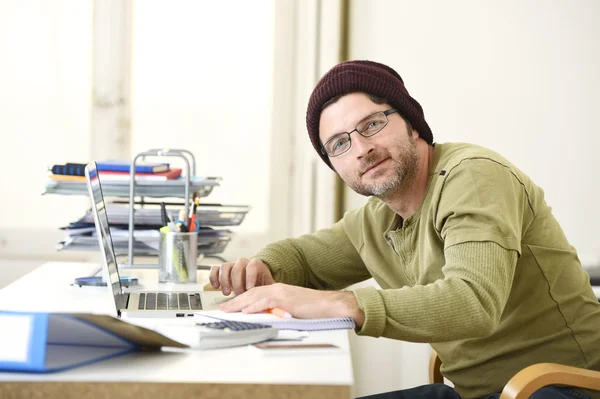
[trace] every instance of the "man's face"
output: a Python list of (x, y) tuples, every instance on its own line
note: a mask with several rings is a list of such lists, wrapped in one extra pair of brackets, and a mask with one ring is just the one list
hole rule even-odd
[[(385, 128), (373, 136), (369, 137), (362, 137), (357, 131), (351, 134), (352, 147), (344, 154), (334, 157), (330, 157), (331, 164), (346, 184), (357, 193), (366, 196), (376, 196), (384, 199), (399, 191), (403, 191), (410, 187), (416, 175), (419, 155), (415, 143), (418, 134), (415, 130), (409, 131), (406, 124), (397, 112), (387, 116), (389, 122)], [(392, 108), (389, 104), (374, 104), (365, 93), (353, 93), (342, 97), (334, 103), (329, 105), (322, 111), (320, 121), (320, 140), (324, 143), (338, 133), (352, 131), (361, 120), (374, 113)]]

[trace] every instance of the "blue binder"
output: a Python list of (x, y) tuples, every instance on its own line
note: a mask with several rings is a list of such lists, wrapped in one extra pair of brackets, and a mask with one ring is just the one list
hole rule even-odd
[(59, 371), (92, 363), (140, 350), (158, 350), (164, 346), (185, 348), (187, 346), (148, 329), (130, 324), (122, 320), (106, 315), (54, 313), (0, 312), (0, 370), (16, 372), (33, 372), (42, 373)]
[[(97, 162), (97, 170), (102, 171), (125, 172), (129, 173), (131, 169), (130, 162), (126, 161), (110, 161), (101, 161)], [(170, 166), (168, 163), (148, 162), (137, 162), (135, 169), (136, 173), (152, 173), (163, 172), (168, 171)]]

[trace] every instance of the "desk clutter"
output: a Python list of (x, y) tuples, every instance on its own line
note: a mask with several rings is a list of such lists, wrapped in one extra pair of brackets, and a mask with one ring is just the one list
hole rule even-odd
[(108, 315), (22, 312), (12, 312), (0, 311), (0, 338), (0, 370), (43, 373), (59, 371), (92, 363), (140, 350), (159, 350), (163, 347), (188, 348), (188, 346), (164, 336), (150, 329), (128, 323)]
[[(197, 232), (198, 236), (198, 252), (206, 255), (222, 253), (230, 240), (233, 233), (228, 227), (240, 225), (250, 208), (246, 206), (229, 206), (217, 204), (202, 204), (196, 208), (196, 220), (199, 225)], [(156, 202), (147, 202), (143, 203), (136, 202), (137, 206), (144, 207), (134, 209), (135, 218), (134, 249), (136, 255), (156, 255), (158, 250), (160, 242), (161, 214), (161, 204)], [(64, 241), (60, 242), (58, 246), (59, 250), (99, 251), (92, 211), (88, 210), (81, 218), (60, 228), (68, 235)], [(126, 253), (128, 242), (128, 216), (129, 210), (128, 201), (121, 201), (117, 200), (109, 202), (106, 209), (116, 253)], [(176, 220), (181, 209), (185, 207), (184, 202), (170, 203), (164, 204), (170, 218)]]
[[(222, 340), (212, 339), (211, 345), (235, 345), (222, 348), (201, 349), (202, 326), (185, 328), (191, 334), (179, 335), (179, 326), (218, 322), (213, 319), (206, 321), (197, 314), (191, 317), (149, 318), (145, 317), (110, 319), (120, 326), (130, 324), (146, 328), (190, 348), (162, 345), (160, 350), (142, 350), (142, 346), (123, 344), (126, 348), (102, 348), (52, 344), (44, 334), (26, 334), (32, 323), (31, 312), (51, 314), (49, 323), (44, 323), (55, 337), (54, 315), (64, 315), (58, 322), (62, 324), (66, 317), (78, 317), (82, 314), (115, 315), (110, 290), (107, 286), (85, 289), (69, 286), (75, 277), (89, 274), (97, 266), (91, 263), (62, 261), (46, 263), (0, 290), (0, 359), (4, 362), (0, 367), (0, 397), (28, 398), (33, 397), (78, 399), (82, 397), (149, 397), (153, 398), (176, 397), (280, 397), (348, 397), (354, 380), (348, 330), (314, 332), (279, 330), (276, 338), (266, 341), (267, 350), (249, 343), (240, 345), (231, 328), (207, 332), (213, 336), (221, 334), (230, 337)], [(59, 327), (59, 339), (85, 339), (91, 336), (82, 332), (81, 327), (97, 329), (86, 321), (77, 321), (78, 327)], [(129, 271), (143, 283), (157, 280), (158, 269), (137, 268)], [(184, 287), (153, 284), (145, 288), (169, 291)], [(96, 350), (117, 353), (114, 357), (98, 358), (92, 355)], [(76, 354), (92, 359), (86, 363), (73, 361)], [(202, 290), (203, 281), (185, 288), (193, 291)], [(2, 312), (20, 313), (16, 321)], [(242, 329), (240, 335), (245, 343), (249, 334)], [(15, 367), (17, 362), (24, 363), (18, 371)], [(211, 292), (206, 299), (219, 296)], [(45, 353), (45, 360), (41, 361), (40, 352)], [(269, 329), (256, 330), (262, 335)], [(155, 335), (148, 331), (144, 338)], [(36, 371), (31, 368), (41, 365)], [(65, 320), (71, 326), (71, 320)]]
[[(134, 201), (133, 220), (134, 218), (132, 255), (158, 255), (161, 242), (161, 229), (166, 225), (165, 216), (170, 220), (177, 220), (182, 213), (194, 220), (194, 230), (197, 234), (197, 251), (199, 256), (219, 254), (223, 252), (230, 241), (233, 232), (227, 228), (240, 225), (251, 208), (245, 205), (227, 205), (212, 203), (205, 203), (202, 199), (210, 194), (223, 180), (219, 177), (204, 177), (195, 175), (195, 160), (192, 154), (183, 150), (151, 150), (142, 154), (154, 156), (186, 156), (186, 163), (190, 174), (185, 174), (184, 169), (167, 162), (127, 161), (116, 161), (110, 160), (97, 162), (98, 173), (104, 196), (113, 198), (107, 201), (106, 209), (115, 251), (119, 255), (128, 254), (130, 237), (129, 224), (130, 202), (133, 191), (139, 200)], [(80, 163), (68, 163), (51, 166), (44, 194), (69, 195), (88, 195), (84, 171), (86, 164)], [(92, 212), (90, 208), (82, 217), (59, 228), (66, 233), (66, 238), (58, 243), (57, 249), (61, 251), (98, 251), (99, 247)], [(135, 165), (134, 181), (132, 181), (131, 164)], [(161, 198), (169, 198), (171, 202), (157, 202)], [(191, 160), (192, 166), (190, 171), (187, 158)]]
[(37, 373), (56, 372), (97, 362), (138, 351), (159, 351), (164, 347), (203, 350), (209, 350), (250, 345), (270, 341), (277, 341), (276, 349), (297, 352), (298, 349), (339, 348), (326, 344), (313, 344), (301, 342), (306, 335), (282, 335), (280, 330), (311, 331), (354, 328), (354, 321), (346, 318), (300, 320), (283, 320), (269, 314), (246, 315), (242, 314), (227, 314), (219, 311), (199, 313), (192, 320), (181, 323), (182, 319), (171, 319), (167, 321), (133, 320), (129, 321), (107, 315), (87, 313), (61, 313), (0, 311), (0, 371), (33, 372)]

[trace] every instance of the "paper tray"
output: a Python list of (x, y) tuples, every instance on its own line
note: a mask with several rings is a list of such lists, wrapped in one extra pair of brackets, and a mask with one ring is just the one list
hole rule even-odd
[[(172, 179), (174, 180), (156, 181), (135, 181), (135, 192), (136, 196), (152, 197), (154, 198), (167, 197), (179, 198), (184, 197), (185, 179)], [(87, 196), (88, 192), (85, 181), (60, 181), (51, 180), (47, 181), (44, 194), (77, 195), (83, 195)], [(222, 179), (219, 177), (193, 177), (190, 183), (190, 192), (197, 192), (200, 197), (204, 197), (208, 196), (214, 187), (219, 185)], [(129, 181), (112, 181), (102, 183), (102, 189), (105, 197), (129, 197), (130, 193)]]
[[(197, 208), (196, 215), (196, 219), (200, 226), (236, 226), (240, 225), (251, 208), (249, 206), (205, 205), (201, 205)], [(134, 217), (136, 228), (139, 226), (151, 226), (162, 225), (160, 210), (159, 205), (145, 205), (144, 208), (139, 208), (134, 210)], [(129, 221), (129, 209), (127, 205), (113, 204), (109, 204), (106, 209), (109, 222), (112, 225), (128, 225)], [(167, 205), (167, 212), (174, 220), (178, 219), (179, 210), (184, 208), (182, 205), (178, 206)], [(90, 223), (94, 223), (92, 211), (90, 210), (77, 222)]]
[[(60, 251), (90, 251), (99, 252), (100, 248), (96, 237), (84, 236), (69, 237), (65, 241), (58, 242), (57, 249)], [(222, 253), (230, 241), (232, 237), (221, 237), (206, 239), (202, 239), (198, 236), (198, 254), (211, 255)], [(134, 240), (133, 250), (135, 255), (158, 255), (158, 250), (153, 245), (143, 241)], [(117, 256), (123, 255), (127, 255), (128, 249), (128, 243), (127, 241), (113, 243), (115, 252)]]

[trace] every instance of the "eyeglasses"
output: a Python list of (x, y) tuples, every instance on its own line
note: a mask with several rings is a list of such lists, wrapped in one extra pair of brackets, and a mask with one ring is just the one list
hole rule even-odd
[(350, 135), (355, 131), (364, 137), (370, 137), (381, 131), (388, 124), (388, 120), (387, 116), (396, 112), (396, 109), (390, 109), (385, 111), (381, 111), (368, 116), (359, 122), (354, 130), (347, 132), (337, 134), (328, 140), (321, 148), (321, 152), (331, 157), (335, 157), (341, 155), (346, 152), (351, 148), (352, 144)]

